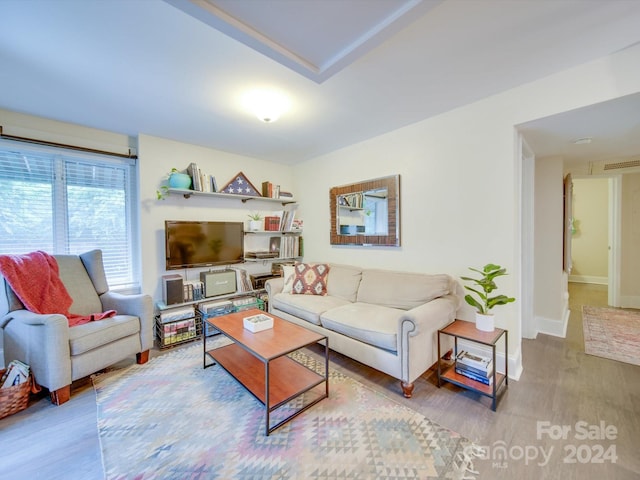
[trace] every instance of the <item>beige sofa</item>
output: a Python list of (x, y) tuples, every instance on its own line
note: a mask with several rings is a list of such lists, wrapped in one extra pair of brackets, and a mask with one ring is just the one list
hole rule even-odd
[(287, 279), (283, 277), (269, 280), (265, 285), (269, 298), (269, 312), (282, 318), (327, 336), (330, 348), (400, 380), (404, 396), (410, 398), (414, 387), (414, 381), (437, 361), (437, 330), (454, 320), (463, 296), (462, 286), (452, 277), (445, 274), (432, 275), (360, 268), (355, 266), (328, 264), (329, 269), (326, 279), (326, 295), (284, 293), (283, 288)]

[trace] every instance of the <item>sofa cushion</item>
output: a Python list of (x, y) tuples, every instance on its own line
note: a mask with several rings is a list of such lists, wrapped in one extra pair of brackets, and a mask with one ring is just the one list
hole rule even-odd
[(435, 274), (435, 275), (377, 270), (363, 270), (360, 286), (357, 297), (357, 302), (379, 305), (406, 310), (412, 309), (449, 293), (452, 287), (452, 278), (445, 274)]
[(298, 295), (279, 293), (268, 299), (272, 308), (282, 311), (305, 320), (316, 325), (320, 325), (320, 315), (325, 311), (350, 303), (340, 298), (331, 296), (303, 295)]
[(102, 250), (98, 250), (96, 249), (79, 255), (80, 258), (91, 280), (98, 295), (101, 295), (107, 292), (109, 288), (104, 269), (103, 257)]
[(301, 263), (297, 262), (294, 267), (294, 271), (295, 275), (292, 286), (292, 294), (319, 295), (326, 295), (327, 292), (326, 287), (327, 275), (330, 267), (326, 264), (312, 263)]
[(320, 317), (321, 325), (328, 329), (377, 347), (392, 351), (397, 351), (397, 338), (398, 322), (404, 311), (388, 307), (363, 303), (351, 303), (346, 305), (326, 311)]
[(89, 351), (125, 337), (136, 334), (140, 331), (140, 321), (138, 317), (129, 315), (117, 315), (113, 317), (76, 326), (69, 329), (69, 338), (71, 355), (78, 355)]
[(351, 302), (355, 302), (362, 275), (362, 268), (336, 264), (330, 264), (330, 270), (327, 279), (327, 295), (339, 297)]

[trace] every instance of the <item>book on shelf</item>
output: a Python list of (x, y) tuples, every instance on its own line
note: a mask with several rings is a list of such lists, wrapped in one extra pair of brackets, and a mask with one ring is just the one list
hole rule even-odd
[(269, 242), (269, 251), (272, 253), (276, 253), (280, 256), (281, 241), (281, 237), (270, 237)]
[(456, 361), (456, 368), (467, 371), (475, 375), (481, 376), (485, 378), (488, 378), (493, 375), (493, 365), (491, 364), (486, 370), (470, 366), (460, 362)]
[(487, 385), (493, 385), (493, 376), (487, 377), (481, 375), (477, 375), (467, 370), (458, 368), (456, 366), (455, 371), (458, 374)]
[(271, 198), (272, 194), (272, 186), (271, 182), (265, 181), (263, 183), (262, 181), (261, 192), (263, 197)]
[(185, 281), (183, 286), (184, 290), (184, 302), (190, 301), (201, 300), (206, 297), (204, 297), (204, 283), (200, 281)]
[(187, 170), (192, 179), (192, 189), (195, 191), (201, 191), (200, 180), (199, 168), (195, 162), (191, 162)]
[(243, 292), (252, 291), (253, 289), (249, 276), (246, 270), (238, 267), (230, 267), (231, 270), (235, 270), (236, 272), (237, 288), (237, 292)]
[(302, 237), (298, 236), (285, 236), (280, 239), (279, 256), (281, 258), (293, 258), (301, 256)]
[(298, 205), (296, 204), (287, 204), (281, 214), (280, 231), (284, 231), (287, 232), (292, 230), (293, 222), (295, 218), (295, 213), (297, 209)]
[(250, 259), (261, 259), (278, 258), (280, 254), (276, 251), (260, 250), (253, 251), (249, 251), (245, 252), (245, 258)]
[(475, 354), (462, 350), (456, 357), (456, 362), (485, 371), (487, 371), (493, 367), (491, 358)]
[(280, 217), (276, 216), (265, 216), (265, 225), (264, 227), (265, 231), (279, 231), (280, 221)]

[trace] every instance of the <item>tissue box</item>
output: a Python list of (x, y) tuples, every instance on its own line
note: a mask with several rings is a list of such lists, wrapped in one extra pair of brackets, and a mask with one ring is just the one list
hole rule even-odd
[(243, 318), (244, 328), (254, 333), (257, 332), (269, 329), (273, 327), (273, 318), (267, 315), (263, 314), (259, 314)]

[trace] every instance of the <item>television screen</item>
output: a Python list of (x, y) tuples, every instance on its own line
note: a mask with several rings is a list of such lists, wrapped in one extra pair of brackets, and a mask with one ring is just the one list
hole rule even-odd
[(243, 262), (244, 253), (243, 222), (180, 221), (165, 221), (166, 270), (233, 264)]

